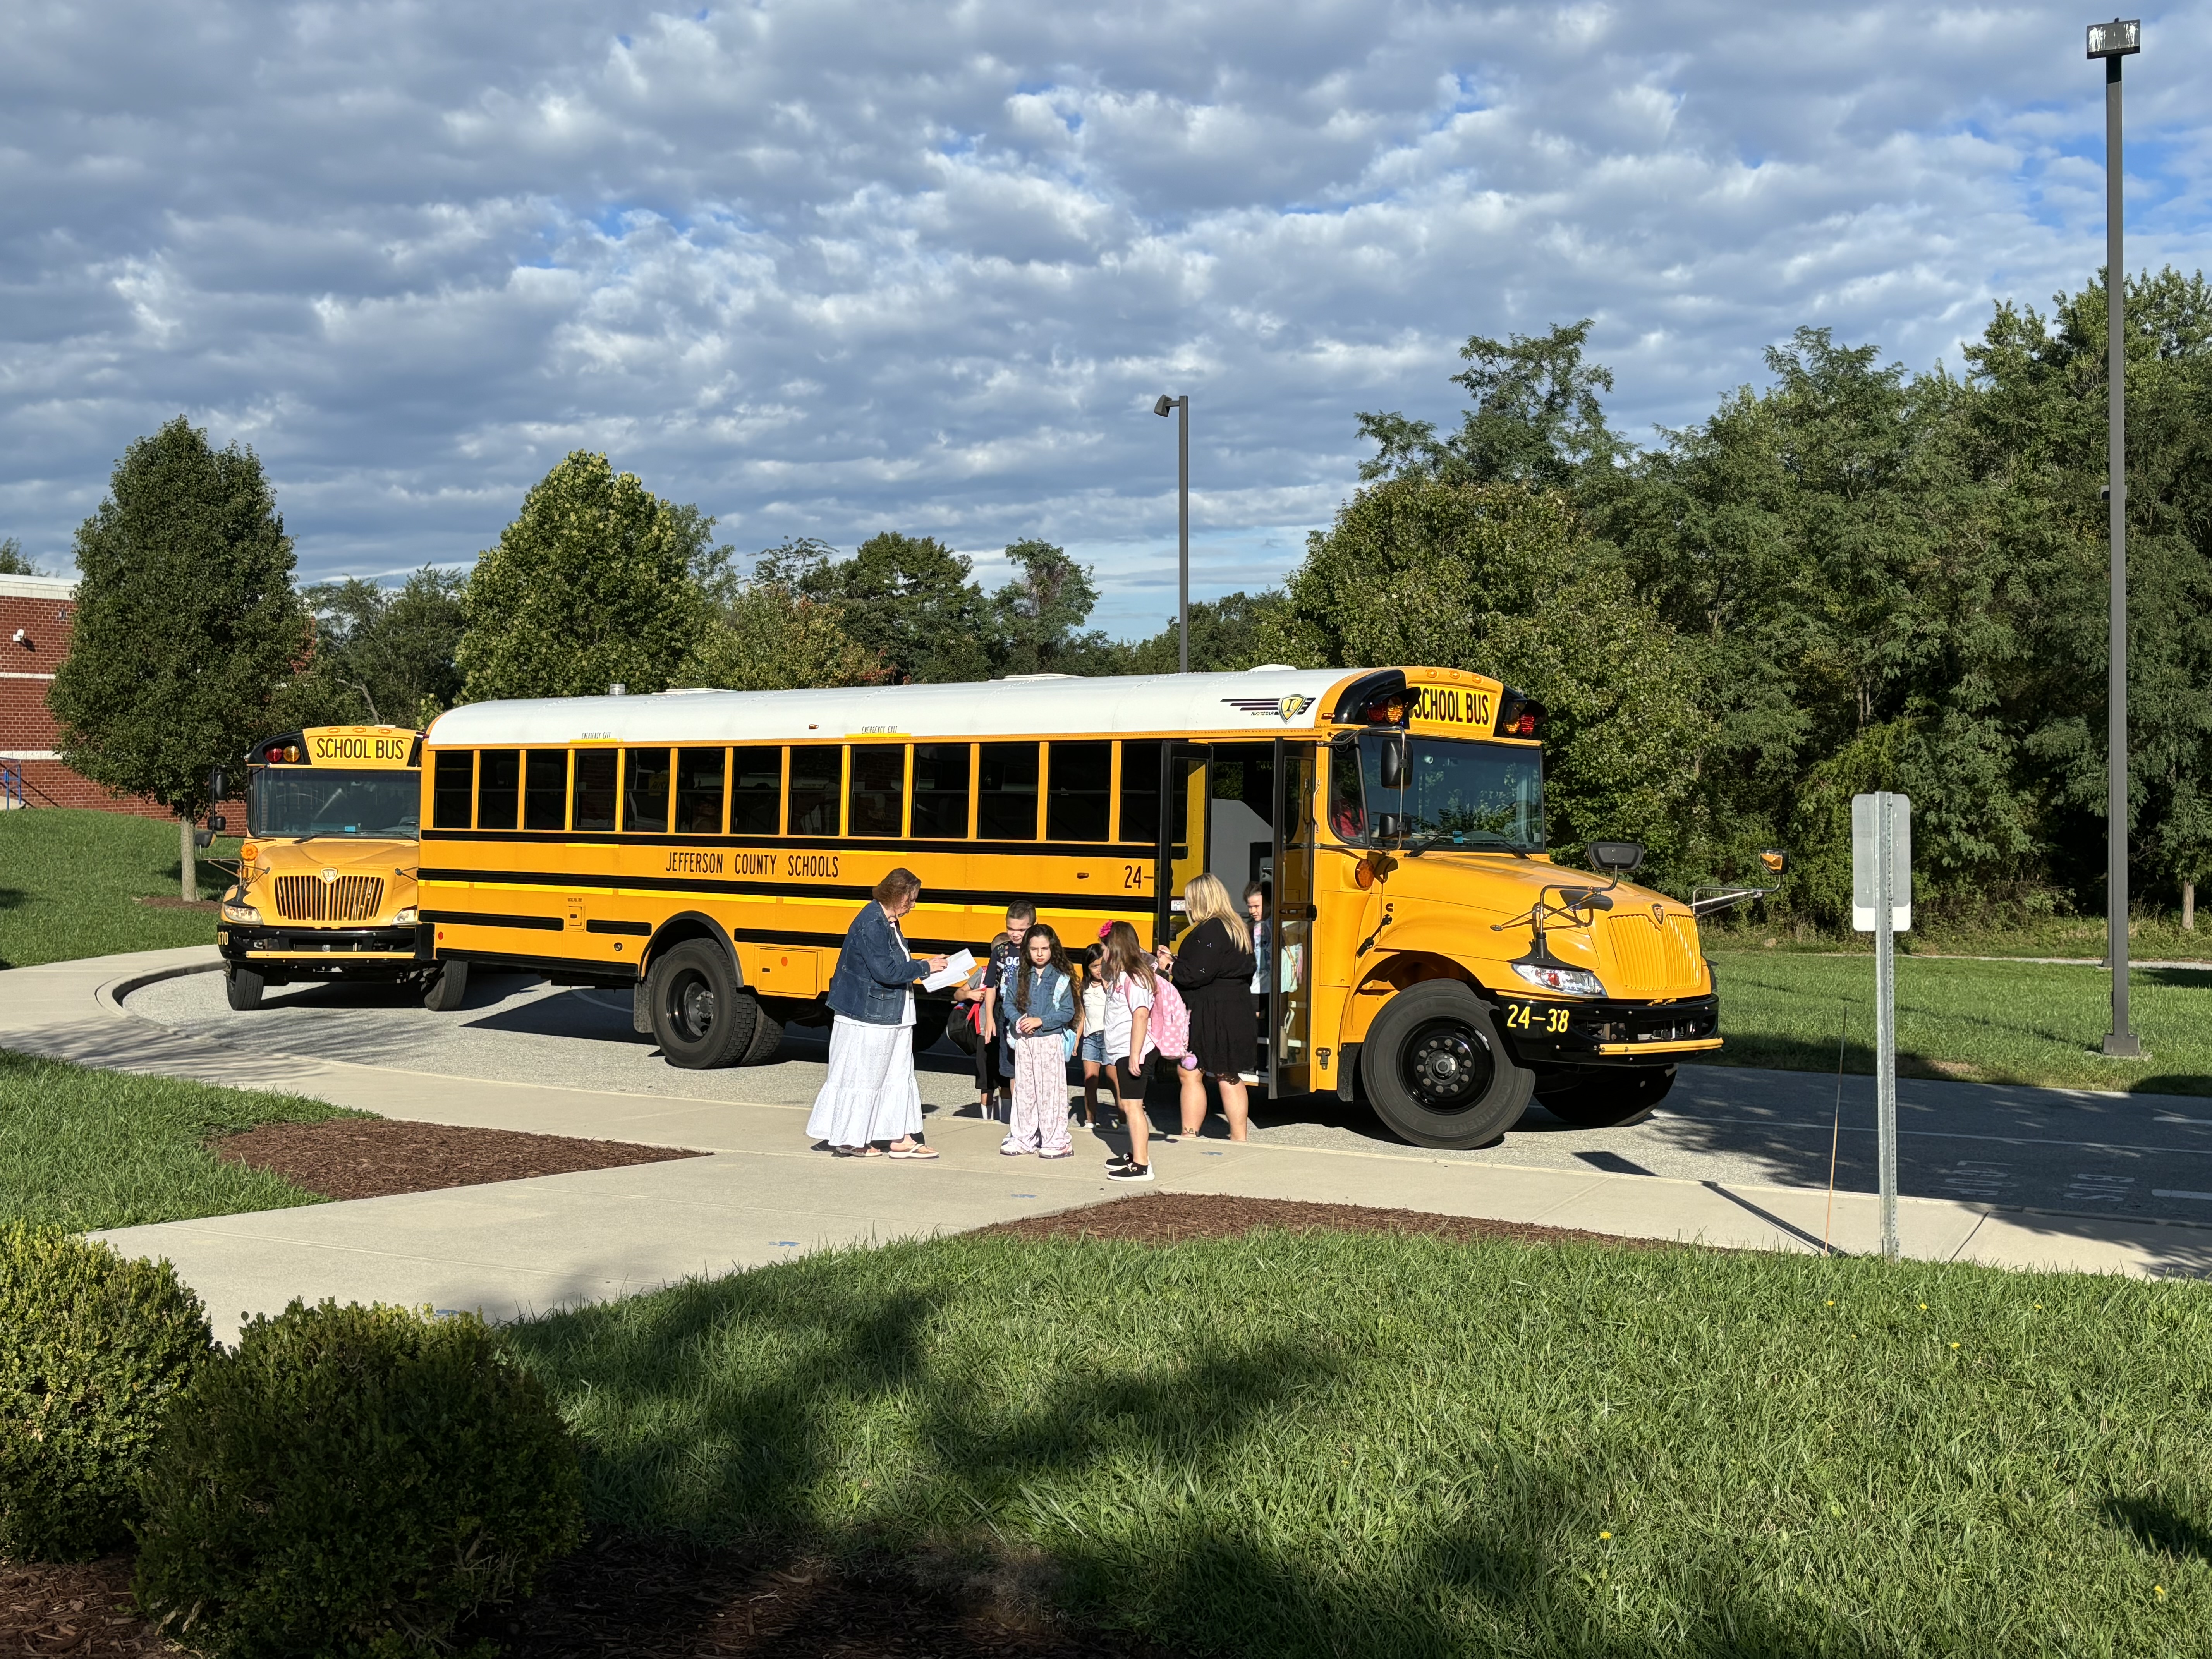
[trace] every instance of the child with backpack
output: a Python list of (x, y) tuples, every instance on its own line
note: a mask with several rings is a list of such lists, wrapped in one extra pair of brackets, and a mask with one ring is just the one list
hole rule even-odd
[[(1106, 1061), (1105, 1042), (1106, 995), (1106, 948), (1103, 939), (1088, 946), (1083, 962), (1078, 1053), (1083, 1066), (1083, 1113), (1085, 1128), (1099, 1127), (1098, 1092)], [(1107, 1127), (1120, 1127), (1116, 1120)]]
[(1000, 987), (1009, 1073), (1013, 1082), (1010, 1129), (1000, 1149), (1003, 1157), (1036, 1154), (1050, 1160), (1072, 1156), (1066, 1091), (1067, 1038), (1078, 1017), (1073, 970), (1054, 929), (1040, 923), (1027, 930), (1021, 958), (1009, 969)]
[(1188, 1013), (1172, 984), (1158, 971), (1152, 957), (1142, 949), (1133, 925), (1124, 921), (1111, 923), (1106, 940), (1107, 969), (1105, 1027), (1109, 1081), (1130, 1134), (1130, 1153), (1109, 1159), (1108, 1179), (1121, 1182), (1150, 1182), (1154, 1178), (1149, 1160), (1149, 1122), (1145, 1106), (1146, 1068), (1152, 1054), (1158, 1053), (1179, 1059), (1188, 1045)]

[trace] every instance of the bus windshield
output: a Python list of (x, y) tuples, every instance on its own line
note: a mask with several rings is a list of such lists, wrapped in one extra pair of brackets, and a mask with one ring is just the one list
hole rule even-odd
[[(1376, 815), (1395, 812), (1406, 844), (1492, 849), (1535, 854), (1547, 845), (1540, 750), (1481, 742), (1368, 732), (1360, 738), (1364, 830), (1376, 833)], [(1383, 745), (1403, 740), (1407, 763), (1402, 789), (1386, 789), (1381, 781)]]
[(418, 770), (346, 770), (333, 769), (256, 769), (249, 785), (248, 829), (256, 836), (353, 836), (414, 840), (418, 833), (422, 776)]

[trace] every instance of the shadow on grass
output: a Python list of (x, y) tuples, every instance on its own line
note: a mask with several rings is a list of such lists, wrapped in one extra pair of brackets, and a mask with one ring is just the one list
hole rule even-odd
[[(974, 1262), (915, 1273), (889, 1257), (879, 1290), (777, 1267), (514, 1327), (514, 1343), (567, 1408), (586, 1443), (592, 1522), (634, 1534), (771, 1552), (814, 1548), (860, 1564), (957, 1554), (1043, 1585), (1084, 1624), (1125, 1630), (1180, 1650), (1293, 1659), (1400, 1659), (1503, 1651), (1588, 1659), (1664, 1651), (1726, 1656), (1887, 1653), (1817, 1599), (1746, 1589), (1743, 1561), (1725, 1552), (1673, 1564), (1664, 1630), (1618, 1605), (1602, 1562), (1589, 1571), (1593, 1540), (1631, 1507), (1614, 1475), (1493, 1443), (1475, 1449), (1424, 1499), (1312, 1491), (1328, 1468), (1279, 1469), (1263, 1429), (1286, 1419), (1363, 1405), (1357, 1357), (1287, 1336), (1243, 1337), (1194, 1313), (1153, 1352), (1133, 1353), (1112, 1339), (1024, 1353), (1018, 1297), (996, 1317), (966, 1297)], [(1175, 1296), (1176, 1284), (1101, 1256), (1096, 1273), (1128, 1279), (1128, 1297)], [(1056, 1299), (1069, 1289), (1046, 1278), (1036, 1292)]]
[(2212, 1560), (2212, 1539), (2196, 1520), (2164, 1498), (2112, 1497), (2106, 1500), (2104, 1506), (2107, 1518), (2116, 1526), (2131, 1534), (2145, 1548), (2177, 1559)]

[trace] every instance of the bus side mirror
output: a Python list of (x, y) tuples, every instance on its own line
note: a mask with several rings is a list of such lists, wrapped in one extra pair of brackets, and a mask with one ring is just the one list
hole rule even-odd
[(1787, 861), (1785, 851), (1775, 849), (1764, 849), (1758, 855), (1763, 869), (1769, 874), (1778, 875), (1784, 873)]
[(219, 801), (228, 798), (229, 793), (228, 774), (224, 768), (218, 766), (211, 770), (209, 780), (210, 798), (211, 801)]
[(1630, 842), (1595, 842), (1589, 844), (1588, 850), (1592, 864), (1600, 870), (1618, 875), (1632, 872), (1639, 867), (1644, 860), (1645, 850), (1641, 844)]
[(1404, 826), (1405, 820), (1401, 815), (1384, 812), (1376, 814), (1375, 819), (1375, 835), (1378, 839), (1393, 841), (1401, 839), (1405, 834)]
[(1386, 738), (1381, 751), (1379, 777), (1381, 787), (1390, 789), (1403, 788), (1405, 772), (1405, 754), (1402, 738)]
[(210, 833), (221, 833), (227, 830), (227, 818), (224, 815), (216, 814), (210, 816), (208, 821), (208, 827)]
[(214, 838), (214, 832), (212, 829), (195, 830), (192, 837), (195, 847), (205, 849), (210, 846)]

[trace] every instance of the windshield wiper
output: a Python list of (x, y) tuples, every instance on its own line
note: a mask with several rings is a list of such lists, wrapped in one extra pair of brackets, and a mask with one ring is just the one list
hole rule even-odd
[(1528, 850), (1498, 832), (1485, 830), (1438, 830), (1403, 848), (1403, 856), (1417, 857), (1430, 849), (1446, 842), (1461, 842), (1469, 836), (1484, 836), (1488, 838), (1488, 843), (1516, 852)]

